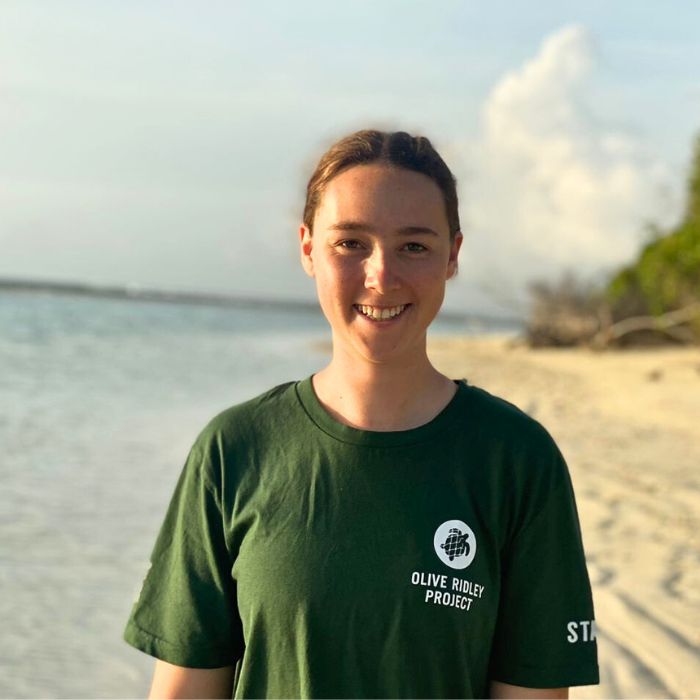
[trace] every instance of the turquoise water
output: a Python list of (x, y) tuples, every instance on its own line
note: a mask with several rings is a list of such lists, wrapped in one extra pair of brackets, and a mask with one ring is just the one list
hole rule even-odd
[[(0, 697), (109, 698), (146, 696), (154, 660), (126, 645), (120, 637), (146, 568), (153, 542), (188, 449), (200, 429), (215, 413), (280, 383), (307, 376), (327, 362), (329, 330), (320, 313), (268, 309), (256, 310), (30, 293), (1, 292), (0, 301), (0, 575)], [(437, 320), (434, 332), (452, 335), (484, 330), (484, 326)]]

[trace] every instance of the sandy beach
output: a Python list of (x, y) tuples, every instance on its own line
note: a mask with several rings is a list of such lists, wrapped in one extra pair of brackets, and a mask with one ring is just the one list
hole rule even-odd
[(431, 339), (429, 353), (437, 368), (452, 377), (466, 377), (470, 382), (510, 401), (540, 421), (555, 438), (568, 462), (575, 487), (596, 610), (601, 678), (601, 685), (572, 689), (573, 698), (601, 698), (700, 697), (700, 349), (666, 349), (596, 352), (579, 349), (531, 350), (507, 337), (486, 337), (458, 339)]

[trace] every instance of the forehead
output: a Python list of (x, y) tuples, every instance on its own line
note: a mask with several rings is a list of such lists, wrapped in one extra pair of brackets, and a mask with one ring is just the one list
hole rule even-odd
[(444, 197), (438, 185), (429, 177), (421, 173), (382, 164), (357, 165), (343, 171), (328, 183), (321, 197), (315, 219), (324, 226), (341, 220), (356, 219), (371, 219), (379, 224), (391, 220), (398, 225), (415, 226), (448, 227)]

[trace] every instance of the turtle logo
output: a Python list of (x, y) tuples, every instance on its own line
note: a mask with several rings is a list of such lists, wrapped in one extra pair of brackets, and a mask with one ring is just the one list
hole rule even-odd
[(450, 520), (441, 524), (437, 529), (434, 536), (434, 549), (440, 560), (448, 566), (455, 569), (463, 569), (468, 567), (472, 562), (475, 556), (477, 547), (476, 538), (471, 528), (461, 520)]
[(444, 549), (450, 560), (453, 561), (456, 556), (469, 555), (470, 546), (466, 539), (470, 538), (468, 533), (463, 533), (457, 528), (450, 528), (446, 542), (439, 546)]

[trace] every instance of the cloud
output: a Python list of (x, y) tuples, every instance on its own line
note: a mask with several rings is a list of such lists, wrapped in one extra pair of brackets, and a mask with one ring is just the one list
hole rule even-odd
[(502, 78), (491, 91), (483, 107), (480, 140), (466, 149), (468, 175), (460, 192), (468, 240), (462, 267), (462, 279), (476, 281), (485, 289), (507, 287), (512, 295), (522, 299), (526, 281), (538, 277), (554, 277), (567, 267), (589, 277), (632, 259), (644, 235), (644, 226), (652, 221), (669, 224), (679, 209), (677, 184), (666, 166), (626, 130), (611, 127), (603, 121), (604, 104), (596, 104), (594, 109), (590, 81), (597, 63), (596, 47), (590, 34), (579, 25), (561, 29), (544, 40), (536, 56)]

